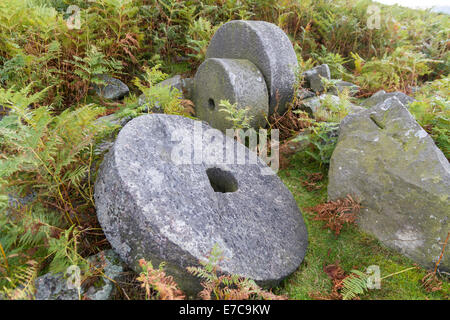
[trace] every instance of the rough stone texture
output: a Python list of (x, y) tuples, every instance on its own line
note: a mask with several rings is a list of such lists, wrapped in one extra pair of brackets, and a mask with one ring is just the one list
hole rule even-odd
[(95, 122), (100, 124), (103, 123), (109, 124), (117, 126), (124, 126), (127, 122), (131, 120), (131, 117), (120, 118), (117, 114), (114, 113), (106, 116), (99, 117)]
[(385, 101), (390, 98), (395, 97), (404, 105), (407, 107), (410, 103), (415, 101), (415, 99), (401, 92), (392, 92), (388, 93), (383, 90), (380, 90), (374, 94), (369, 98), (362, 102), (362, 105), (366, 107), (372, 107)]
[(122, 98), (129, 94), (129, 87), (120, 80), (106, 75), (103, 75), (99, 77), (105, 83), (101, 85), (93, 84), (94, 89), (99, 96), (103, 98), (113, 100), (117, 100)]
[(330, 93), (337, 95), (347, 89), (350, 96), (355, 96), (358, 92), (360, 89), (360, 87), (352, 83), (344, 81), (338, 81), (335, 85), (335, 86), (330, 89)]
[(192, 100), (193, 96), (195, 83), (193, 78), (184, 78), (183, 81), (183, 94), (185, 99), (187, 99)]
[[(351, 194), (361, 200), (362, 208), (358, 222), (362, 229), (374, 235), (384, 244), (401, 252), (426, 268), (433, 267), (440, 253), (449, 228), (450, 210), (450, 166), (444, 155), (436, 146), (431, 138), (420, 126), (406, 108), (397, 98), (393, 97), (368, 110), (346, 117), (341, 123), (339, 140), (331, 159), (329, 175), (328, 198), (332, 200)], [(440, 268), (448, 271), (450, 264), (450, 250), (446, 249)]]
[(299, 90), (298, 90), (296, 98), (297, 100), (298, 101), (310, 98), (315, 96), (315, 93), (306, 89), (301, 89)]
[(328, 79), (328, 80), (331, 79), (330, 70), (327, 64), (323, 64), (318, 66), (303, 73), (304, 78), (306, 86), (315, 92), (319, 92), (320, 93), (324, 91), (324, 88), (321, 77)]
[(60, 273), (56, 274), (47, 273), (47, 274), (37, 278), (35, 282), (36, 291), (35, 296), (35, 300), (79, 300), (78, 291), (75, 289), (68, 289), (67, 284), (67, 280), (62, 277), (64, 276)]
[[(144, 258), (151, 261), (155, 266), (165, 260), (167, 273), (173, 276), (182, 289), (190, 295), (201, 290), (199, 280), (186, 272), (187, 266), (198, 266), (199, 259), (204, 260), (216, 244), (223, 252), (224, 259), (219, 265), (223, 272), (237, 274), (251, 278), (264, 286), (273, 286), (297, 269), (303, 259), (307, 245), (307, 233), (302, 216), (292, 195), (279, 179), (255, 154), (233, 139), (210, 127), (206, 123), (175, 115), (149, 114), (133, 119), (120, 132), (114, 146), (106, 156), (100, 168), (95, 186), (95, 199), (98, 218), (107, 238), (115, 250), (128, 265), (139, 272), (138, 260)], [(246, 158), (245, 164), (225, 164), (224, 149), (227, 144), (237, 155), (230, 160)], [(249, 163), (251, 158), (255, 159), (254, 164)]]
[(237, 103), (237, 108), (240, 109), (249, 107), (247, 114), (252, 117), (250, 124), (253, 128), (265, 127), (266, 123), (266, 117), (269, 111), (267, 87), (262, 74), (254, 64), (247, 60), (231, 59), (222, 59), (212, 58), (204, 61), (198, 69), (194, 79), (195, 85), (194, 96), (193, 100), (195, 107), (197, 116), (201, 119), (208, 122), (212, 127), (223, 131), (233, 127), (233, 123), (225, 118), (230, 116), (221, 110), (219, 105), (221, 100), (228, 100), (232, 104)]
[(256, 65), (264, 76), (268, 88), (269, 96), (270, 115), (276, 110), (279, 114), (283, 114), (293, 97), (293, 86), (296, 80), (295, 73), (298, 67), (297, 57), (290, 41), (286, 34), (276, 25), (262, 21), (249, 21), (235, 20), (226, 23), (218, 29), (211, 41), (206, 54), (206, 58), (214, 58), (247, 59)]
[[(102, 278), (86, 290), (83, 287), (80, 292), (81, 297), (88, 300), (109, 300), (112, 296), (114, 287), (114, 283), (110, 279), (115, 281), (119, 278), (123, 271), (122, 263), (119, 257), (111, 250), (107, 250), (88, 258), (89, 262), (98, 268), (103, 267), (103, 272), (107, 278)], [(35, 298), (37, 300), (79, 300), (78, 291), (75, 289), (69, 289), (67, 286), (67, 279), (64, 278), (62, 273), (54, 274), (48, 273), (36, 279), (35, 284), (36, 289)]]
[(98, 268), (102, 268), (103, 272), (106, 277), (101, 277), (97, 282), (97, 283), (87, 289), (85, 295), (88, 299), (93, 300), (110, 300), (114, 294), (115, 284), (111, 280), (115, 281), (119, 280), (124, 271), (124, 267), (122, 262), (117, 254), (112, 250), (107, 250), (101, 252), (94, 256), (87, 258), (90, 263)]
[[(322, 104), (327, 100), (334, 105), (339, 105), (341, 99), (337, 96), (329, 94), (323, 94), (319, 96), (315, 96), (311, 98), (305, 99), (300, 103), (298, 108), (308, 113), (310, 117), (315, 118), (319, 116), (325, 116), (327, 111), (322, 108)], [(367, 109), (355, 105), (349, 102), (348, 109), (349, 113), (356, 113), (360, 111), (366, 110)]]

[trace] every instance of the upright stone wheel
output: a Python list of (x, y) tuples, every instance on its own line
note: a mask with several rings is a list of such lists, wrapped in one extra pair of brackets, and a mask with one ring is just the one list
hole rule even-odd
[(232, 104), (237, 103), (237, 107), (240, 109), (249, 107), (247, 113), (251, 118), (250, 125), (255, 128), (264, 127), (266, 123), (265, 119), (269, 111), (267, 87), (262, 74), (256, 66), (248, 60), (232, 59), (222, 59), (212, 58), (204, 61), (199, 68), (195, 76), (195, 87), (193, 100), (196, 107), (197, 116), (201, 119), (206, 121), (213, 127), (223, 131), (233, 127), (232, 121), (225, 119), (229, 116), (226, 112), (220, 111), (220, 100), (227, 100)]
[(250, 21), (237, 20), (226, 23), (218, 29), (211, 41), (206, 54), (206, 58), (247, 59), (256, 65), (264, 76), (269, 92), (269, 115), (276, 111), (281, 115), (286, 109), (288, 104), (293, 98), (293, 88), (296, 78), (295, 74), (298, 64), (294, 49), (288, 37), (280, 28), (273, 24), (262, 21)]

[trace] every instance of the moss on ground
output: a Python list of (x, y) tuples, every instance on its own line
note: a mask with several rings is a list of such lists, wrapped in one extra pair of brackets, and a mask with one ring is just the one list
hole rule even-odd
[[(338, 261), (341, 266), (347, 273), (354, 269), (365, 271), (369, 265), (379, 265), (381, 273), (381, 277), (416, 266), (411, 260), (390, 249), (386, 248), (373, 237), (362, 232), (355, 226), (344, 226), (339, 236), (335, 236), (330, 230), (322, 228), (323, 222), (313, 220), (313, 215), (306, 212), (305, 208), (314, 206), (327, 201), (327, 179), (325, 178), (319, 184), (321, 189), (314, 191), (309, 191), (302, 185), (302, 181), (307, 179), (307, 173), (322, 172), (326, 178), (326, 169), (317, 165), (301, 154), (297, 154), (291, 159), (289, 168), (280, 171), (279, 176), (293, 194), (303, 214), (309, 235), (309, 244), (305, 259), (299, 269), (286, 279), (274, 291), (279, 294), (285, 294), (291, 299), (311, 299), (311, 293), (318, 293), (325, 295), (330, 292), (332, 285), (330, 278), (323, 272), (323, 267)], [(382, 280), (380, 289), (371, 290), (360, 299), (449, 299), (450, 289), (450, 282), (442, 279), (442, 290), (430, 293), (423, 288), (421, 280), (428, 272), (422, 268), (417, 268)]]

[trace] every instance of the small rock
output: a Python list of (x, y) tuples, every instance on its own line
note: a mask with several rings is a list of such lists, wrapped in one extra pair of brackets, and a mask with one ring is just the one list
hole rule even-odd
[(306, 86), (310, 88), (315, 92), (319, 92), (319, 93), (324, 91), (324, 87), (322, 81), (322, 77), (327, 79), (330, 80), (331, 78), (330, 70), (327, 64), (323, 64), (318, 66), (303, 73), (304, 78), (306, 83)]
[(64, 276), (60, 273), (56, 274), (47, 273), (47, 274), (37, 278), (35, 282), (36, 291), (35, 296), (35, 300), (79, 300), (78, 292), (77, 289), (69, 289), (67, 285), (67, 280), (62, 277)]
[[(395, 96), (367, 110), (347, 116), (341, 123), (338, 142), (331, 159), (329, 173), (328, 197), (332, 201), (350, 194), (361, 201), (362, 209), (358, 218), (358, 224), (365, 231), (373, 235), (387, 246), (397, 250), (426, 268), (433, 267), (438, 259), (447, 235), (450, 218), (450, 165), (442, 152), (427, 133), (416, 121), (404, 105)], [(446, 251), (440, 264), (440, 269), (448, 272), (450, 268), (450, 249)]]
[[(155, 102), (153, 106), (149, 109), (147, 105), (143, 111), (145, 113), (151, 112), (154, 113), (164, 113), (164, 111), (161, 105), (157, 102)], [(142, 106), (148, 102), (146, 97), (145, 94), (141, 94), (138, 99), (138, 105), (141, 106)]]
[[(103, 277), (87, 289), (81, 288), (80, 292), (80, 296), (90, 300), (107, 300), (111, 299), (113, 292), (114, 284), (111, 280), (115, 281), (119, 278), (123, 271), (123, 266), (119, 257), (111, 250), (107, 250), (87, 259), (90, 263), (98, 268), (103, 268), (103, 272), (107, 277)], [(49, 273), (37, 278), (35, 282), (36, 291), (35, 296), (35, 300), (79, 300), (78, 289), (69, 289), (67, 285), (67, 279), (65, 279), (62, 273), (53, 274)]]
[(298, 102), (299, 101), (304, 100), (315, 96), (315, 93), (309, 90), (305, 89), (302, 89), (298, 90), (296, 98)]
[(120, 277), (124, 271), (124, 267), (122, 262), (117, 254), (112, 250), (107, 250), (101, 252), (94, 256), (88, 258), (89, 262), (98, 268), (103, 268), (103, 272), (106, 277), (102, 277), (92, 286), (87, 289), (85, 295), (88, 299), (93, 300), (110, 300), (113, 295), (115, 284), (111, 280), (117, 281)]
[(360, 89), (360, 87), (352, 83), (344, 81), (339, 81), (330, 89), (330, 93), (337, 95), (342, 92), (346, 89), (348, 90), (350, 96), (355, 96), (358, 92)]
[[(326, 116), (330, 111), (323, 107), (323, 104), (326, 102), (337, 106), (341, 103), (341, 99), (337, 96), (329, 94), (323, 94), (319, 96), (315, 96), (304, 100), (300, 103), (298, 108), (308, 113), (311, 118), (314, 118)], [(349, 102), (347, 108), (349, 113), (355, 113), (367, 109), (355, 105)]]
[(183, 90), (183, 94), (185, 99), (192, 100), (194, 89), (194, 79), (192, 78), (184, 78), (183, 80), (182, 78), (183, 84), (182, 88)]
[(95, 91), (101, 98), (113, 100), (118, 100), (124, 97), (129, 94), (129, 90), (128, 86), (118, 79), (106, 75), (102, 75), (98, 77), (105, 83), (101, 85), (94, 84), (93, 86)]
[(95, 122), (100, 124), (101, 122), (108, 123), (114, 125), (123, 127), (125, 124), (131, 120), (131, 117), (127, 117), (123, 118), (118, 117), (118, 115), (113, 113), (114, 114), (112, 114), (98, 118)]
[(415, 101), (415, 99), (401, 92), (392, 92), (388, 93), (383, 90), (380, 90), (374, 94), (363, 102), (362, 101), (362, 105), (369, 108), (381, 103), (392, 97), (396, 97), (401, 103), (407, 107), (410, 103)]

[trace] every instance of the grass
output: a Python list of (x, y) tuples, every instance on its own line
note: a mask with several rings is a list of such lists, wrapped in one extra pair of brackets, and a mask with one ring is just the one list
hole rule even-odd
[[(313, 172), (321, 172), (326, 176), (326, 170), (319, 167), (301, 154), (292, 157), (289, 167), (280, 171), (279, 176), (295, 197), (297, 203), (303, 214), (309, 235), (309, 245), (306, 256), (299, 269), (286, 279), (282, 283), (275, 291), (278, 294), (285, 294), (291, 299), (311, 299), (310, 294), (315, 293), (325, 294), (331, 291), (332, 282), (322, 268), (327, 265), (333, 264), (337, 261), (346, 272), (356, 269), (364, 272), (369, 265), (379, 265), (381, 277), (416, 266), (411, 260), (384, 246), (371, 236), (362, 232), (355, 226), (344, 226), (340, 235), (336, 237), (330, 230), (322, 228), (322, 221), (313, 221), (313, 216), (304, 209), (327, 201), (327, 182), (325, 177), (319, 184), (323, 187), (316, 191), (308, 191), (300, 182), (307, 179), (307, 174)], [(419, 300), (434, 299), (449, 299), (450, 285), (449, 281), (443, 281), (442, 290), (430, 293), (422, 287), (421, 280), (428, 272), (422, 268), (414, 269), (382, 280), (380, 289), (371, 290), (365, 295), (361, 296), (361, 299)]]

